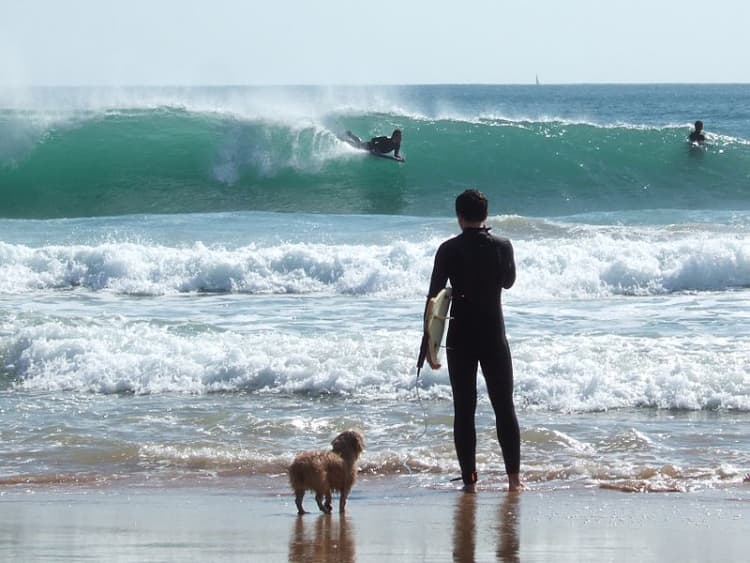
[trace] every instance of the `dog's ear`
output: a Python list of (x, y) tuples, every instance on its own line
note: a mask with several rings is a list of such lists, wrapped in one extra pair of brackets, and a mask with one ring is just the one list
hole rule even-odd
[(352, 441), (354, 445), (354, 449), (355, 449), (358, 455), (364, 450), (365, 445), (363, 436), (358, 432), (354, 431), (350, 434), (352, 434)]

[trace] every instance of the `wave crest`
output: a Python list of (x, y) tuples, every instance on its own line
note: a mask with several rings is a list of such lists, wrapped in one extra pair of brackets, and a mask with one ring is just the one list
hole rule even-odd
[[(235, 115), (162, 107), (76, 114), (59, 120), (18, 111), (0, 113), (0, 186), (4, 199), (2, 216), (24, 218), (103, 216), (157, 211), (167, 213), (243, 210), (440, 215), (448, 208), (458, 186), (472, 185), (484, 190), (503, 212), (527, 215), (561, 215), (594, 211), (655, 208), (747, 208), (750, 198), (746, 170), (750, 169), (750, 143), (730, 136), (715, 136), (705, 151), (689, 151), (683, 127), (604, 126), (564, 121), (517, 121), (502, 119), (434, 119), (401, 114), (335, 112), (313, 118), (239, 117)], [(405, 166), (373, 159), (337, 140), (337, 135), (349, 128), (364, 137), (390, 132), (395, 126), (404, 129)]]

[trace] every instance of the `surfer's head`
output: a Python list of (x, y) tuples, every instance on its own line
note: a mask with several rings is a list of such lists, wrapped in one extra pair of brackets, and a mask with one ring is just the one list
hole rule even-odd
[(456, 198), (455, 205), (457, 217), (461, 218), (468, 222), (474, 223), (478, 222), (482, 222), (487, 218), (488, 212), (488, 201), (486, 196), (480, 191), (476, 189), (467, 189)]
[(402, 137), (402, 133), (400, 129), (395, 129), (392, 134), (391, 139), (394, 141), (398, 141), (400, 142)]
[(703, 123), (701, 120), (697, 120), (694, 125), (696, 131), (700, 132), (703, 128)]

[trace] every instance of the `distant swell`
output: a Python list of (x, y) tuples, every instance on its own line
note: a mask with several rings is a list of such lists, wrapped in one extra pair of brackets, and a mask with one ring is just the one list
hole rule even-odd
[[(750, 205), (750, 143), (731, 137), (715, 138), (707, 151), (691, 152), (684, 141), (685, 130), (671, 127), (603, 126), (555, 121), (513, 121), (495, 118), (429, 119), (390, 113), (363, 114), (336, 112), (314, 119), (241, 118), (221, 113), (165, 108), (89, 112), (53, 118), (16, 110), (0, 112), (0, 216), (7, 218), (39, 218), (250, 210), (298, 212), (447, 215), (456, 190), (473, 185), (487, 192), (504, 212), (536, 217), (613, 210), (670, 208), (743, 209)], [(348, 128), (363, 136), (390, 132), (396, 125), (404, 130), (405, 165), (368, 157), (337, 141), (336, 134)]]

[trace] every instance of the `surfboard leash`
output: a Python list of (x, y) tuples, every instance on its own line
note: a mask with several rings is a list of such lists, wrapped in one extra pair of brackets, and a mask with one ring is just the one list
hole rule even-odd
[(420, 382), (421, 366), (418, 366), (415, 384), (416, 394), (418, 401), (418, 403), (422, 411), (423, 419), (424, 426), (421, 434), (415, 437), (415, 439), (420, 439), (426, 435), (427, 431), (427, 414), (426, 409), (422, 401), (421, 396), (419, 391), (420, 387)]

